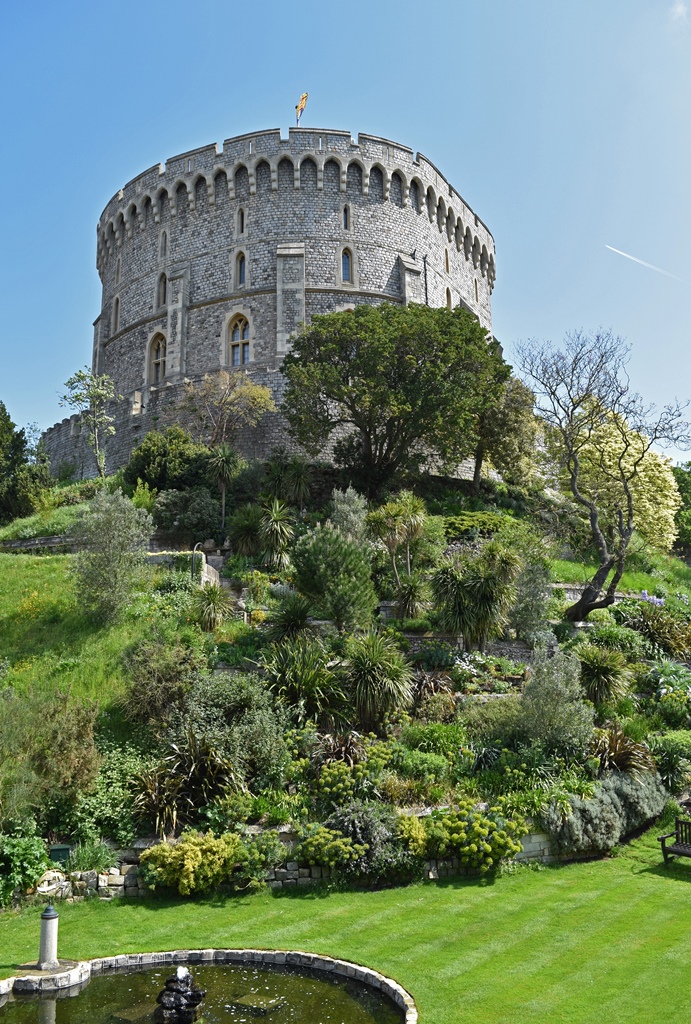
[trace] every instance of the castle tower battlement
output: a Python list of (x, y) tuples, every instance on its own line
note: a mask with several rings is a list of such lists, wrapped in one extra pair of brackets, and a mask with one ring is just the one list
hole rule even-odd
[[(489, 230), (432, 162), (404, 145), (374, 136), (324, 129), (292, 128), (285, 140), (278, 129), (251, 133), (175, 156), (133, 178), (108, 202), (97, 225), (97, 266), (102, 284), (102, 308), (94, 325), (93, 370), (110, 375), (123, 398), (114, 410), (117, 434), (109, 446), (109, 470), (123, 464), (146, 430), (175, 421), (175, 404), (182, 383), (222, 368), (247, 372), (259, 383), (267, 384), (280, 403), (283, 385), (280, 367), (294, 333), (315, 314), (350, 308), (361, 302), (427, 303), (432, 306), (467, 306), (491, 332), (491, 296), (495, 279), (495, 245)], [(66, 461), (76, 462), (78, 473), (93, 472), (74, 420), (58, 424), (45, 434), (53, 468)], [(241, 440), (246, 454), (262, 454), (284, 437), (284, 426), (277, 415), (266, 418), (252, 435)]]

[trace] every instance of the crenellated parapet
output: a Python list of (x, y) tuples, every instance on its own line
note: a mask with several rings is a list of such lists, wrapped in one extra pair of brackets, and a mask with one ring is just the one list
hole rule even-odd
[(360, 133), (356, 142), (347, 131), (292, 128), (286, 141), (276, 129), (230, 138), (220, 147), (215, 144), (180, 154), (143, 172), (124, 186), (108, 203), (98, 223), (97, 266), (102, 279), (111, 255), (139, 231), (161, 223), (163, 216), (177, 217), (181, 192), (191, 214), (197, 211), (200, 193), (208, 210), (214, 209), (218, 198), (235, 204), (238, 197), (237, 176), (246, 175), (248, 196), (256, 196), (261, 169), (267, 169), (266, 183), (273, 193), (279, 190), (279, 168), (282, 162), (291, 165), (293, 189), (300, 191), (306, 163), (316, 168), (316, 190), (323, 191), (325, 167), (330, 163), (336, 166), (340, 193), (347, 194), (350, 168), (358, 168), (360, 193), (368, 197), (372, 171), (381, 173), (383, 201), (390, 203), (392, 180), (396, 187), (396, 199), (403, 208), (411, 207), (415, 213), (424, 216), (486, 277), (491, 291), (496, 275), (493, 237), (485, 225), (431, 161), (407, 147), (385, 139)]

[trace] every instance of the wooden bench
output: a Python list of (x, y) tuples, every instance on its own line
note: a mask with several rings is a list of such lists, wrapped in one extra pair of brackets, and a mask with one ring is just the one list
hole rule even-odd
[[(684, 856), (691, 857), (691, 820), (681, 819), (677, 818), (675, 824), (675, 831), (671, 833), (658, 837), (661, 844), (665, 864), (667, 864), (671, 856)], [(668, 845), (667, 841), (673, 838), (673, 842)]]

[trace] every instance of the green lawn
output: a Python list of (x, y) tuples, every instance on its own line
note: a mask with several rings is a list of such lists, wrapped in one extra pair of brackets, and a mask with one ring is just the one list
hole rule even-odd
[[(423, 1024), (596, 1024), (649, 1024), (652, 1020), (679, 1018), (679, 1008), (688, 1003), (689, 982), (687, 940), (691, 924), (691, 862), (662, 869), (655, 828), (616, 858), (533, 871), (526, 868), (494, 881), (432, 883), (376, 892), (268, 894), (203, 902), (165, 901), (119, 902), (109, 907), (99, 902), (61, 907), (60, 952), (63, 957), (89, 957), (125, 952), (218, 946), (304, 949), (353, 959), (394, 977), (415, 996)], [(0, 971), (7, 977), (14, 964), (36, 956), (40, 910), (0, 916)]]
[(71, 690), (74, 695), (96, 699), (106, 706), (123, 691), (125, 681), (122, 665), (122, 653), (146, 628), (146, 623), (128, 619), (106, 627), (99, 626), (84, 615), (77, 604), (72, 580), (69, 573), (70, 555), (37, 556), (0, 553), (0, 662), (6, 658), (11, 665), (2, 685), (12, 686), (21, 692), (31, 689), (48, 693), (56, 689)]
[[(670, 556), (656, 555), (655, 560), (656, 569), (654, 574), (640, 571), (627, 571), (623, 574), (618, 590), (638, 595), (644, 589), (651, 593), (655, 593), (657, 587), (662, 583), (683, 593), (691, 594), (691, 568), (679, 559)], [(590, 565), (574, 561), (556, 559), (551, 561), (552, 577), (555, 582), (581, 584), (591, 579), (596, 569), (594, 564)]]

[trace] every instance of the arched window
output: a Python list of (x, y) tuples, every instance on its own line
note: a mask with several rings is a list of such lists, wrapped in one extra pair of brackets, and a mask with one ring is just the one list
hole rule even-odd
[(343, 209), (343, 227), (346, 231), (350, 229), (350, 213), (349, 206), (346, 204)]
[(120, 322), (120, 302), (119, 297), (115, 297), (114, 301), (113, 310), (113, 316), (112, 320), (113, 324), (113, 333), (115, 333), (119, 330)]
[(352, 283), (352, 255), (349, 249), (344, 249), (342, 253), (341, 263), (342, 275), (342, 281), (345, 283)]
[(449, 257), (448, 249), (445, 249), (445, 270), (447, 274), (450, 272)]
[(163, 260), (167, 257), (167, 234), (164, 230), (161, 235), (160, 244), (160, 258)]
[(237, 316), (230, 323), (228, 329), (229, 355), (229, 361), (231, 366), (235, 367), (246, 364), (250, 362), (250, 325), (246, 318), (242, 316)]
[(150, 366), (149, 379), (151, 384), (156, 384), (164, 379), (166, 371), (166, 338), (162, 335), (157, 335), (152, 339), (150, 351)]
[(238, 286), (244, 285), (246, 280), (246, 261), (244, 253), (238, 254), (236, 263), (237, 265), (236, 282)]
[(167, 278), (165, 273), (162, 273), (159, 278), (157, 293), (157, 307), (160, 308), (165, 306), (167, 302)]
[(245, 234), (245, 213), (244, 209), (240, 208), (238, 212), (237, 219), (237, 228), (239, 236)]
[(452, 297), (450, 289), (446, 288), (446, 305), (448, 309), (452, 309)]

